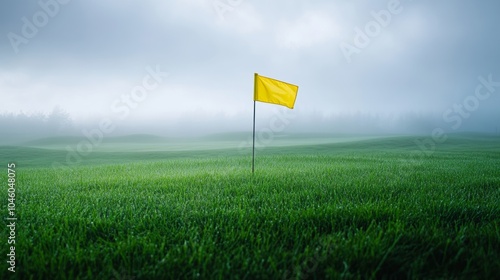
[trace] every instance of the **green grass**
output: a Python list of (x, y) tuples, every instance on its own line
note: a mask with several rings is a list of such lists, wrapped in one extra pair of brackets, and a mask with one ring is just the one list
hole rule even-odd
[[(270, 147), (258, 151), (255, 174), (251, 175), (249, 152), (234, 149), (198, 151), (124, 152), (93, 152), (78, 165), (56, 170), (49, 167), (53, 161), (64, 162), (65, 151), (16, 147), (0, 147), (4, 171), (8, 161), (15, 160), (17, 164), (17, 209), (18, 219), (16, 247), (17, 266), (15, 275), (8, 271), (4, 260), (0, 278), (37, 279), (305, 279), (425, 278), (494, 279), (500, 266), (500, 138), (481, 135), (452, 135), (446, 143), (438, 145), (435, 154), (416, 158), (407, 156), (416, 148), (412, 137), (396, 137), (330, 144)], [(8, 246), (3, 244), (1, 254), (6, 256)], [(6, 182), (6, 172), (2, 172), (0, 180)], [(7, 227), (2, 227), (2, 237), (7, 235)]]

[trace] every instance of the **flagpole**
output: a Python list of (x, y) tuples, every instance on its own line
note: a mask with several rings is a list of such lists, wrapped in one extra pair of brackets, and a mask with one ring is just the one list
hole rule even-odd
[(252, 174), (254, 173), (255, 159), (255, 124), (256, 106), (255, 94), (257, 83), (257, 79), (258, 75), (259, 74), (255, 73), (254, 82), (254, 97), (253, 119), (253, 137), (252, 156)]
[(253, 124), (253, 140), (252, 157), (252, 173), (254, 173), (254, 169), (255, 155), (255, 115), (256, 101), (254, 101), (254, 107)]

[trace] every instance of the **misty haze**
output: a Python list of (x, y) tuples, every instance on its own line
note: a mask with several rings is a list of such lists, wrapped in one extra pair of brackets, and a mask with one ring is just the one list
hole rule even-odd
[(500, 39), (498, 35), (500, 2), (492, 0), (478, 1), (382, 0), (366, 1), (158, 0), (37, 0), (29, 1), (4, 1), (0, 6), (0, 138), (0, 196), (6, 203), (1, 279), (366, 279), (398, 278), (494, 279), (500, 267), (500, 207)]

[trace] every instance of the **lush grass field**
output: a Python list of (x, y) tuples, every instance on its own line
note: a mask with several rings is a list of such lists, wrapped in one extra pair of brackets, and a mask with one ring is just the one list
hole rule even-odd
[[(270, 147), (258, 150), (255, 175), (251, 174), (248, 150), (214, 149), (199, 151), (159, 151), (113, 152), (97, 151), (87, 156), (81, 164), (55, 170), (50, 167), (53, 161), (63, 161), (67, 153), (62, 150), (21, 147), (0, 147), (1, 169), (0, 181), (4, 187), (7, 181), (7, 162), (17, 162), (16, 210), (18, 218), (16, 230), (16, 274), (7, 270), (7, 227), (2, 227), (2, 262), (0, 278), (35, 279), (291, 279), (425, 278), (494, 279), (500, 269), (500, 137), (473, 135), (453, 135), (445, 144), (439, 144), (432, 156), (409, 156), (417, 148), (412, 137), (396, 137), (329, 144)], [(7, 199), (7, 186), (2, 195), (5, 206)], [(2, 214), (7, 217), (6, 206)]]

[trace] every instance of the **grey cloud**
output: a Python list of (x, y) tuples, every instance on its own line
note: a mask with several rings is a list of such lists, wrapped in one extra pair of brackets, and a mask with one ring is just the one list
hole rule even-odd
[[(166, 108), (174, 107), (187, 113), (198, 109), (214, 112), (245, 111), (251, 99), (253, 72), (297, 83), (300, 87), (297, 108), (312, 113), (318, 111), (325, 114), (350, 114), (357, 111), (376, 114), (407, 114), (411, 112), (432, 112), (436, 122), (442, 121), (441, 114), (451, 106), (474, 92), (478, 76), (491, 74), (499, 81), (500, 41), (496, 34), (500, 21), (497, 16), (500, 6), (498, 1), (460, 1), (400, 0), (404, 10), (392, 18), (391, 23), (381, 31), (361, 53), (353, 55), (352, 63), (347, 62), (339, 46), (342, 41), (352, 43), (356, 26), (362, 28), (373, 18), (370, 12), (385, 9), (391, 0), (367, 1), (244, 1), (226, 13), (222, 21), (209, 1), (82, 1), (72, 0), (27, 44), (20, 46), (20, 53), (14, 54), (7, 36), (9, 32), (21, 32), (22, 16), (31, 17), (39, 8), (37, 1), (3, 1), (0, 10), (0, 76), (0, 95), (8, 95), (0, 111), (16, 112), (34, 110), (49, 112), (57, 104), (75, 116), (77, 107), (87, 107), (88, 113), (81, 109), (75, 118), (109, 114), (109, 102), (127, 92), (140, 80), (147, 65), (159, 65), (172, 74), (162, 89), (152, 95), (136, 113), (143, 118), (167, 118)], [(298, 27), (308, 14), (324, 16), (331, 25), (321, 30), (310, 30), (292, 35), (312, 41), (307, 44), (285, 44), (287, 25)], [(500, 104), (500, 96), (493, 96), (475, 113), (476, 123), (497, 118), (499, 113), (494, 108)], [(7, 76), (26, 75), (22, 82), (5, 82)], [(124, 85), (113, 90), (111, 80)], [(201, 104), (210, 97), (217, 102)], [(182, 93), (198, 102), (179, 97)], [(34, 103), (41, 98), (47, 102)], [(175, 103), (162, 106), (161, 102)], [(305, 36), (316, 31), (315, 36)], [(298, 32), (297, 27), (288, 31)]]

